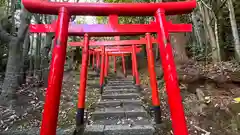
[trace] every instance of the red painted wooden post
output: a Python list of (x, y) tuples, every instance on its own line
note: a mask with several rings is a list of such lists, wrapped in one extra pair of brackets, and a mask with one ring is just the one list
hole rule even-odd
[(95, 67), (95, 51), (93, 51), (92, 54), (92, 59), (93, 57), (92, 62), (92, 68), (94, 71)]
[(138, 88), (139, 90), (140, 86), (139, 74), (138, 69), (137, 60), (136, 53), (137, 55), (136, 50), (136, 45), (132, 45), (132, 47), (133, 53), (132, 51), (133, 56), (134, 68), (135, 74), (134, 72), (135, 77), (136, 85)]
[(91, 62), (91, 53), (89, 51), (89, 55), (88, 66), (90, 66)]
[(97, 66), (96, 64), (97, 69), (99, 69), (100, 63), (100, 54), (101, 53), (97, 52)]
[(104, 72), (105, 80), (108, 74), (108, 55), (106, 51), (105, 56), (105, 68)]
[(89, 39), (87, 34), (85, 34), (84, 37), (84, 47), (82, 51), (82, 63), (81, 68), (80, 72), (81, 70), (80, 81), (80, 86), (78, 94), (78, 106), (76, 118), (76, 126), (78, 127), (83, 125), (84, 123), (84, 114), (85, 102), (86, 88), (87, 78), (88, 62), (89, 58), (88, 60), (89, 46)]
[(132, 73), (134, 84), (136, 83), (135, 75), (135, 71), (133, 59), (135, 59), (133, 57), (133, 53), (131, 53), (132, 65)]
[(102, 46), (101, 59), (101, 64), (100, 79), (100, 94), (104, 93), (103, 92), (104, 82), (104, 72), (105, 68), (104, 70), (105, 66), (105, 46)]
[(125, 62), (125, 58), (123, 54), (122, 55), (122, 67), (124, 76), (127, 77), (126, 68)]
[(167, 21), (166, 20), (165, 11), (161, 9), (158, 9), (155, 15), (157, 25), (159, 26), (158, 30), (158, 34), (159, 50), (161, 55), (162, 65), (164, 73), (164, 77), (166, 85), (169, 106), (171, 114), (172, 124), (174, 135), (188, 135), (188, 132), (184, 113), (184, 109), (182, 103), (182, 99), (180, 93), (180, 91), (177, 78), (177, 74), (173, 56), (172, 51), (173, 51), (170, 42), (170, 40), (166, 25), (165, 25)]
[(116, 62), (116, 56), (114, 56), (114, 72), (115, 74), (117, 72), (116, 65), (117, 67)]
[(152, 94), (152, 102), (155, 118), (155, 120), (156, 124), (160, 124), (161, 122), (161, 115), (160, 102), (159, 98), (157, 82), (155, 68), (153, 51), (152, 50), (152, 44), (151, 37), (150, 33), (146, 33), (147, 44), (146, 47), (147, 56), (148, 64), (148, 69), (150, 78), (150, 82)]
[(107, 68), (106, 72), (107, 70), (106, 74), (108, 77), (109, 67), (109, 59), (110, 57), (107, 53), (107, 63), (106, 61), (107, 65), (106, 68)]
[(59, 9), (57, 24), (55, 38), (54, 42), (54, 46), (50, 68), (50, 70), (48, 80), (48, 85), (46, 93), (46, 97), (45, 102), (41, 128), (40, 135), (56, 135), (56, 130), (58, 118), (58, 114), (59, 108), (60, 98), (64, 68), (65, 59), (66, 55), (66, 51), (68, 34), (68, 25), (70, 16), (66, 8), (65, 9), (64, 7)]

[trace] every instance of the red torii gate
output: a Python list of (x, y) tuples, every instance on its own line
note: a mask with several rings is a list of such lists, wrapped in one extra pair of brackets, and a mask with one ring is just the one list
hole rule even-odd
[[(56, 14), (59, 16), (56, 27), (56, 32), (51, 64), (50, 68), (48, 88), (47, 91), (42, 124), (41, 131), (41, 135), (52, 135), (56, 134), (56, 126), (58, 113), (59, 103), (63, 73), (63, 68), (66, 52), (66, 47), (68, 32), (68, 24), (70, 15), (88, 15), (107, 16), (112, 14), (123, 16), (155, 16), (159, 47), (164, 71), (164, 78), (166, 82), (166, 85), (171, 114), (173, 130), (175, 135), (187, 135), (188, 133), (185, 120), (183, 108), (181, 101), (180, 90), (178, 86), (177, 75), (173, 58), (171, 45), (170, 43), (168, 27), (167, 26), (166, 15), (173, 15), (186, 13), (190, 13), (192, 9), (196, 7), (196, 0), (194, 0), (183, 2), (150, 3), (108, 4), (110, 3), (99, 3), (95, 4), (91, 3), (80, 3), (52, 2), (36, 0), (23, 0), (22, 2), (27, 10), (34, 13), (51, 14)], [(86, 33), (84, 36), (83, 63), (81, 77), (86, 79), (87, 67), (88, 57), (89, 41), (88, 36)], [(83, 90), (86, 86), (86, 80), (85, 80), (84, 84), (80, 85), (80, 90)], [(119, 35), (121, 34), (126, 35), (128, 34), (122, 32), (117, 34)], [(80, 91), (80, 93), (85, 95), (85, 91)], [(82, 109), (80, 113), (85, 113)], [(82, 123), (83, 119), (79, 118)]]
[[(105, 48), (106, 53), (109, 55), (120, 53), (132, 53), (132, 47), (130, 46), (131, 47), (127, 47), (115, 48)], [(103, 50), (100, 48), (94, 48), (96, 49), (92, 49), (89, 51), (91, 52), (89, 53), (94, 55), (96, 52), (98, 54)], [(136, 52), (139, 53), (141, 50), (141, 48), (137, 48)], [(95, 63), (95, 59), (94, 61), (95, 58), (93, 56), (93, 64), (92, 65), (96, 64)], [(98, 57), (96, 62), (97, 64), (98, 62)], [(98, 65), (97, 68), (99, 68)]]
[[(138, 54), (141, 50), (141, 48), (133, 48), (130, 46), (132, 48), (127, 47), (113, 48), (106, 48), (105, 50), (108, 57), (108, 55), (121, 54), (126, 54), (131, 53), (132, 55), (136, 55), (137, 52)], [(126, 73), (125, 60), (124, 55), (120, 55), (122, 56), (122, 66), (123, 72), (126, 78), (127, 75)], [(140, 81), (135, 82), (135, 80), (140, 80), (135, 78), (138, 78), (138, 76), (134, 76), (134, 72), (137, 72), (137, 69), (132, 69), (133, 75), (133, 77), (135, 77), (134, 81), (139, 88), (140, 82)], [(102, 92), (103, 88), (103, 84), (102, 79), (103, 81), (103, 76), (100, 76), (100, 87)], [(114, 59), (114, 70), (116, 73), (116, 59)], [(101, 53), (102, 49), (96, 48), (98, 49), (94, 49), (94, 51), (98, 52), (100, 51)], [(136, 66), (134, 65), (138, 63), (137, 62), (133, 62), (135, 61), (133, 59), (132, 64), (134, 66)], [(106, 65), (108, 65), (108, 58), (106, 58), (107, 62), (106, 60)], [(107, 66), (103, 67), (107, 70)], [(101, 70), (104, 70), (102, 67)]]
[[(112, 41), (93, 41), (89, 43), (89, 46), (99, 46), (97, 45), (104, 46), (112, 46), (112, 44), (123, 43), (119, 41), (123, 41), (124, 44), (120, 44), (122, 45), (141, 44), (146, 44), (146, 40), (143, 38), (140, 39), (142, 40), (126, 40)], [(127, 53), (132, 53), (133, 49), (130, 45), (130, 47), (126, 46), (119, 46), (116, 48), (117, 47), (113, 48), (114, 47), (105, 48), (105, 54), (106, 56), (120, 53), (122, 54)], [(108, 58), (106, 57), (105, 59), (106, 63), (105, 66), (105, 70), (101, 66), (101, 72), (102, 74), (100, 76), (100, 88), (101, 94), (103, 91), (104, 81), (103, 81), (107, 74), (106, 68), (108, 64)], [(99, 48), (97, 48), (89, 50), (89, 54), (91, 54), (93, 55), (92, 64), (94, 70), (95, 61), (95, 57), (94, 56), (96, 52), (97, 54), (97, 68), (99, 68), (99, 56), (98, 54), (103, 50)], [(138, 73), (137, 74), (137, 76), (134, 76), (134, 71), (135, 73), (137, 69), (134, 69), (134, 65), (133, 68), (132, 68), (134, 80), (138, 88), (140, 84)], [(123, 72), (126, 78), (126, 73), (125, 60), (124, 55), (120, 55), (122, 56), (122, 66)], [(78, 46), (82, 47), (83, 46), (83, 42), (69, 42), (68, 45), (73, 46)], [(116, 61), (114, 56), (114, 70), (116, 73)], [(136, 49), (135, 53), (139, 53), (141, 50), (141, 48), (136, 48), (135, 51)], [(136, 63), (138, 62), (131, 61), (133, 62), (132, 65), (138, 64)], [(102, 72), (103, 71), (105, 71), (105, 73), (104, 77)], [(102, 59), (104, 59), (103, 55), (102, 54)], [(157, 41), (153, 38), (153, 39), (155, 42)], [(127, 41), (128, 41), (130, 42), (128, 43)], [(112, 53), (107, 53), (110, 52)], [(135, 55), (137, 54), (132, 54)], [(90, 65), (90, 60), (89, 63)], [(105, 81), (106, 83), (106, 80)]]
[[(89, 44), (89, 46), (110, 46), (122, 45), (120, 46), (127, 45), (131, 45), (129, 49), (130, 50), (136, 50), (136, 52), (132, 54), (132, 73), (134, 80), (134, 82), (139, 89), (140, 85), (139, 75), (137, 71), (137, 60), (135, 61), (136, 58), (135, 57), (136, 53), (138, 53), (140, 50), (133, 48), (132, 45), (134, 45), (134, 46), (138, 44), (140, 45), (144, 45), (147, 44), (147, 40), (144, 38), (140, 38), (140, 40), (120, 40), (120, 37), (116, 37), (115, 35), (115, 40), (111, 41), (91, 41)], [(122, 66), (123, 72), (126, 78), (127, 75), (126, 72), (125, 63), (125, 59), (123, 55), (122, 57)], [(68, 45), (73, 46), (83, 46), (83, 42), (68, 42)], [(100, 84), (101, 92), (102, 94), (104, 84), (103, 81), (105, 79), (101, 79), (103, 78), (103, 75), (100, 75)], [(119, 50), (119, 46), (118, 47), (117, 49), (116, 46), (114, 50), (113, 46), (110, 51)], [(155, 43), (157, 42), (155, 38), (150, 39)], [(116, 71), (115, 60), (114, 58), (114, 71)], [(95, 49), (95, 51), (100, 51), (103, 49)], [(157, 96), (153, 96), (154, 98), (158, 98), (158, 94)], [(128, 46), (124, 46), (124, 49), (128, 48), (126, 47)], [(157, 88), (152, 89), (157, 91)], [(108, 48), (106, 48), (105, 50), (106, 52)], [(106, 58), (105, 60), (108, 62)], [(152, 63), (153, 65), (155, 64), (153, 63)], [(101, 69), (103, 69), (102, 67)], [(94, 59), (93, 60), (94, 62)]]
[[(129, 54), (136, 55), (137, 52), (138, 54), (141, 50), (141, 48), (137, 48), (135, 52), (131, 49), (130, 51), (130, 49), (123, 51), (125, 50), (119, 51), (110, 51), (106, 53), (106, 58), (105, 56), (106, 60), (105, 58), (106, 62), (104, 63), (106, 64), (104, 68), (105, 70), (105, 77), (107, 76), (108, 72), (107, 73), (108, 69), (109, 60), (108, 56), (119, 54), (122, 54), (120, 55), (122, 59), (122, 67), (123, 73), (125, 77), (127, 76), (126, 69), (125, 59), (124, 57), (125, 55), (123, 54)], [(137, 74), (137, 76), (132, 76), (134, 77), (134, 82), (137, 87), (139, 87), (140, 83), (138, 73)], [(133, 66), (137, 67), (136, 64), (138, 63), (133, 60), (132, 63)], [(116, 62), (114, 59), (114, 70), (116, 73)], [(131, 72), (135, 73), (138, 72), (137, 69), (133, 69), (133, 71)], [(103, 91), (103, 87), (101, 87), (101, 95)], [(100, 86), (104, 86), (104, 84), (100, 84)], [(137, 83), (135, 80), (138, 80)], [(102, 80), (104, 80), (103, 78)], [(100, 79), (101, 81), (101, 78)]]

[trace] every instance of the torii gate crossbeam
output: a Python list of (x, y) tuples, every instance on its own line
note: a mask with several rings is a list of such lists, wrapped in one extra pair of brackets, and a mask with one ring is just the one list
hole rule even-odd
[[(145, 45), (147, 42), (147, 40), (143, 38), (139, 39), (141, 40), (123, 40), (115, 41), (117, 40), (113, 41), (90, 41), (89, 46), (117, 46), (122, 45), (120, 46), (127, 45)], [(83, 42), (68, 42), (68, 45), (71, 46), (83, 46)], [(153, 43), (157, 43), (157, 40), (153, 38), (152, 41)]]
[(196, 0), (185, 1), (181, 2), (176, 2), (154, 3), (122, 3), (118, 4), (112, 3), (82, 3), (60, 2), (51, 2), (39, 0), (22, 0), (23, 3), (25, 8), (29, 11), (33, 13), (48, 14), (53, 14), (57, 15), (59, 13), (59, 9), (63, 7), (67, 9), (70, 14), (75, 15), (84, 15), (103, 16), (107, 16), (111, 14), (115, 14), (121, 16), (153, 16), (157, 10), (158, 9), (160, 8), (165, 10), (166, 11), (166, 15), (170, 15), (183, 14), (192, 12), (192, 9), (196, 7)]
[[(159, 27), (154, 22), (150, 24), (120, 24), (116, 25), (104, 24), (94, 24), (90, 25), (84, 24), (78, 24), (70, 23), (68, 30), (69, 35), (74, 36), (83, 36), (86, 32), (90, 36), (104, 36), (127, 35), (143, 35), (146, 33), (156, 33), (157, 31), (156, 27)], [(30, 32), (33, 33), (46, 33), (46, 32), (50, 33), (55, 32), (56, 26), (55, 22), (52, 24), (31, 24), (29, 27)], [(173, 24), (170, 22), (167, 23), (168, 30), (170, 33), (187, 32), (191, 32), (192, 30), (192, 25), (190, 24)]]

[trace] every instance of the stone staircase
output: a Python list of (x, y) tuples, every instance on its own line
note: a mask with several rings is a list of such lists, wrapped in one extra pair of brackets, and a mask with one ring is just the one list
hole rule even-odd
[(100, 100), (97, 104), (94, 112), (90, 113), (90, 118), (88, 122), (89, 125), (86, 125), (84, 132), (85, 135), (154, 135), (154, 129), (153, 124), (150, 117), (145, 109), (143, 108), (139, 93), (132, 80), (124, 78), (125, 79), (109, 79), (107, 84), (104, 88), (104, 92)]

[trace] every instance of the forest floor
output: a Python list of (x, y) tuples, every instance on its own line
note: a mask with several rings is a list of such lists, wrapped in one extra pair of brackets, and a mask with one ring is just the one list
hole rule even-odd
[[(239, 71), (239, 67), (231, 63), (227, 62), (225, 63), (221, 63), (214, 65), (210, 64), (204, 67), (199, 64), (192, 67), (192, 64), (185, 66), (183, 70), (188, 72), (184, 72), (179, 69), (183, 67), (178, 67), (178, 72), (183, 74), (179, 74), (180, 86), (181, 94), (184, 107), (185, 111), (186, 118), (190, 135), (231, 135), (240, 135), (240, 104), (233, 99), (240, 97), (240, 83), (236, 83), (240, 77)], [(159, 134), (170, 135), (174, 132), (172, 132), (170, 117), (169, 106), (167, 102), (167, 96), (166, 91), (163, 80), (159, 79), (158, 81), (159, 91), (159, 95), (161, 102), (161, 107), (163, 114), (163, 118), (164, 124), (160, 125)], [(143, 89), (143, 95), (145, 95), (146, 102), (150, 105), (151, 103), (151, 91), (148, 77), (148, 73), (146, 69), (141, 68), (142, 70), (140, 71)], [(195, 75), (196, 72), (193, 67), (204, 68), (206, 74), (200, 74), (205, 77), (203, 77), (196, 79), (196, 77), (191, 77), (190, 82), (180, 78), (183, 76), (190, 77), (189, 72), (193, 71)], [(237, 74), (238, 78), (233, 81), (233, 77), (228, 81), (223, 81), (225, 76), (231, 73), (230, 71), (234, 71), (234, 74)], [(226, 69), (228, 73), (219, 71), (219, 68)], [(163, 72), (156, 69), (157, 74), (161, 76), (159, 72)], [(156, 67), (160, 69), (162, 67)]]
[[(192, 90), (191, 83), (180, 82), (180, 87), (189, 131), (191, 135), (240, 135), (240, 103), (235, 103), (233, 98), (240, 97), (240, 88), (238, 84), (228, 83), (223, 84), (226, 87), (220, 87), (215, 81), (204, 80), (206, 81), (196, 84), (194, 81), (195, 90)], [(12, 108), (0, 106), (0, 135), (7, 131), (25, 131), (29, 129), (39, 129), (41, 122), (42, 108), (43, 108), (45, 88), (39, 88), (35, 87), (23, 91), (19, 91), (19, 101), (17, 102), (17, 106)], [(79, 83), (79, 72), (77, 71), (65, 72), (61, 97), (58, 127), (65, 132), (73, 132), (75, 125), (75, 117), (77, 98)], [(159, 87), (159, 94), (161, 101), (161, 107), (163, 114), (163, 124), (159, 125), (158, 134), (165, 135), (171, 135), (172, 133), (170, 115), (168, 107), (166, 91), (164, 85), (163, 80), (159, 79), (158, 83)], [(86, 106), (87, 110), (91, 110), (91, 106), (98, 101), (100, 95), (98, 86), (99, 80), (95, 73), (91, 70), (89, 70), (88, 78)], [(141, 74), (142, 93), (147, 107), (151, 107), (151, 91), (148, 80), (148, 70), (143, 68), (140, 72)], [(200, 82), (201, 80), (196, 81)]]
[[(37, 133), (41, 123), (42, 111), (43, 107), (46, 88), (39, 88), (35, 87), (33, 88), (27, 89), (23, 91), (19, 91), (18, 96), (20, 100), (15, 103), (17, 103), (16, 107), (11, 107), (13, 108), (8, 107), (0, 106), (0, 135), (8, 134), (14, 132), (33, 132)], [(60, 108), (58, 122), (58, 128), (60, 129), (57, 131), (63, 134), (70, 132), (73, 132), (75, 127), (75, 119), (77, 100), (79, 84), (79, 71), (72, 71), (64, 73), (62, 91), (60, 103)], [(98, 83), (99, 85), (99, 80), (95, 73), (90, 69), (88, 74), (87, 91), (86, 106), (87, 110), (90, 109), (91, 105), (95, 103), (99, 98), (99, 88)]]

